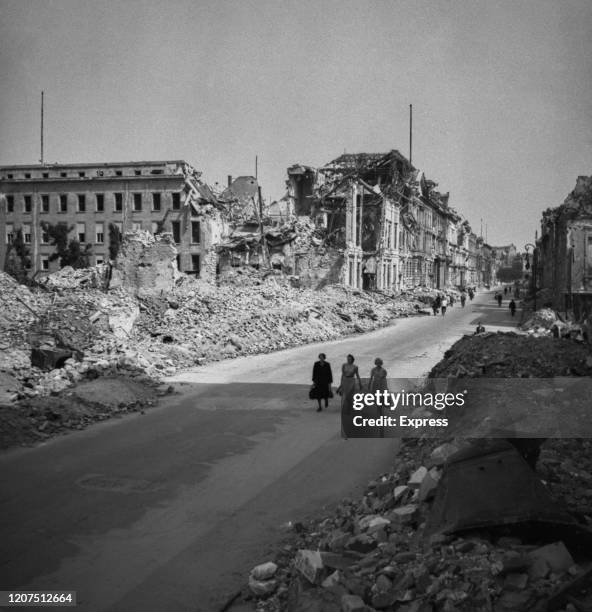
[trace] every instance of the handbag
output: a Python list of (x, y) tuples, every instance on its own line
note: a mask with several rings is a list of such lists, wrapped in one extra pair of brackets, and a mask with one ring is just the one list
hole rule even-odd
[(316, 391), (316, 387), (314, 384), (310, 386), (309, 393), (309, 399), (316, 399), (316, 394), (315, 389)]

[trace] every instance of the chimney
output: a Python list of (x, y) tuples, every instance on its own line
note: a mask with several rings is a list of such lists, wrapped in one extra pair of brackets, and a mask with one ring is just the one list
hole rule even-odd
[(227, 184), (228, 182), (227, 186), (230, 187), (232, 183), (232, 175), (228, 175), (227, 178)]

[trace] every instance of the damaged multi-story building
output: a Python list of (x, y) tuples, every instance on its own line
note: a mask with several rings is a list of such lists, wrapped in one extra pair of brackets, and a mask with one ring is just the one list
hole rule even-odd
[(541, 224), (541, 236), (536, 242), (531, 279), (534, 290), (546, 290), (550, 304), (558, 311), (572, 311), (578, 320), (592, 314), (592, 176), (579, 176), (574, 189), (560, 206), (548, 209), (543, 213)]
[(141, 229), (154, 233), (166, 226), (173, 235), (178, 253), (177, 264), (180, 271), (207, 277), (216, 274), (216, 254), (213, 245), (221, 241), (223, 226), (219, 200), (200, 178), (200, 174), (184, 160), (112, 163), (54, 164), (6, 166), (0, 168), (0, 268), (4, 269), (17, 233), (21, 231), (23, 243), (29, 252), (29, 274), (55, 271), (60, 263), (52, 259), (55, 250), (43, 228), (44, 223), (54, 224), (65, 223), (71, 228), (70, 236), (83, 246), (91, 245), (90, 264), (99, 264), (109, 260), (109, 227), (113, 224), (121, 233)]
[(460, 215), (449, 206), (449, 194), (437, 191), (437, 183), (428, 179), (396, 149), (386, 153), (343, 154), (319, 169), (299, 164), (288, 168), (288, 193), (281, 214), (310, 219), (323, 231), (324, 269), (311, 280), (309, 271), (311, 254), (295, 253), (294, 264), (295, 274), (306, 281), (337, 282), (356, 288), (385, 290), (400, 290), (419, 286), (442, 288), (451, 284), (461, 286), (476, 283), (476, 238)]

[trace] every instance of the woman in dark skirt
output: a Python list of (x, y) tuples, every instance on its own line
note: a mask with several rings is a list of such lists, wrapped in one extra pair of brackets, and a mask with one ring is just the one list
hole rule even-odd
[(328, 399), (332, 397), (331, 385), (333, 381), (331, 366), (326, 360), (326, 355), (322, 352), (319, 356), (319, 361), (314, 363), (312, 375), (313, 388), (311, 394), (311, 399), (316, 399), (318, 402), (317, 412), (323, 411), (322, 410), (321, 400), (324, 400), (326, 409), (328, 406)]

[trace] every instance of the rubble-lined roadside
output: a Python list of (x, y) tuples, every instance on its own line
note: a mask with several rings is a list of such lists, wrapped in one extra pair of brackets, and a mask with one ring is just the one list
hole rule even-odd
[[(498, 507), (489, 508), (495, 520), (477, 530), (443, 533), (433, 529), (436, 514), (447, 502), (470, 513), (470, 494), (465, 501), (451, 499), (443, 479), (461, 449), (481, 449), (484, 442), (456, 439), (403, 441), (392, 470), (370, 483), (362, 499), (344, 500), (325, 515), (304, 523), (295, 522), (272, 563), (255, 567), (241, 596), (260, 612), (368, 612), (382, 610), (401, 612), (510, 611), (540, 610), (573, 612), (590, 608), (592, 560), (588, 546), (578, 547), (578, 540), (592, 528), (592, 441), (579, 439), (549, 440), (543, 445), (535, 475), (509, 444), (506, 452), (533, 482), (542, 481), (544, 495), (549, 495), (549, 506), (557, 502), (573, 524), (536, 528), (511, 516), (500, 516)], [(462, 338), (431, 371), (430, 377), (465, 376), (495, 376), (499, 377), (589, 375), (589, 367), (581, 363), (590, 357), (589, 347), (571, 340), (504, 334), (488, 334)], [(499, 470), (500, 478), (514, 478), (515, 470)], [(504, 497), (501, 490), (487, 491), (493, 501)], [(569, 542), (566, 535), (572, 530), (575, 535)], [(585, 582), (583, 592), (578, 592), (580, 582)], [(487, 363), (503, 369), (488, 369)], [(462, 480), (463, 470), (456, 470)]]
[[(429, 298), (420, 293), (421, 301), (412, 295), (396, 297), (329, 286), (319, 291), (294, 288), (287, 278), (242, 267), (223, 285), (215, 286), (184, 275), (178, 277), (171, 290), (161, 295), (139, 297), (121, 287), (104, 291), (106, 266), (79, 270), (65, 269), (46, 278), (41, 288), (29, 289), (0, 271), (2, 307), (0, 314), (0, 405), (9, 406), (17, 402), (15, 410), (5, 410), (2, 415), (5, 431), (15, 433), (13, 443), (8, 434), (2, 435), (3, 445), (25, 443), (38, 435), (16, 435), (20, 427), (47, 434), (55, 429), (35, 419), (14, 419), (19, 407), (29, 415), (31, 400), (52, 395), (64, 399), (68, 391), (86, 380), (124, 378), (145, 384), (156, 384), (179, 369), (237, 356), (268, 352), (312, 342), (319, 342), (388, 325), (393, 319), (427, 312), (423, 303)], [(61, 430), (67, 430), (70, 419), (64, 414), (60, 419), (49, 419), (50, 424), (59, 421)], [(97, 420), (113, 412), (108, 406), (98, 412)]]

